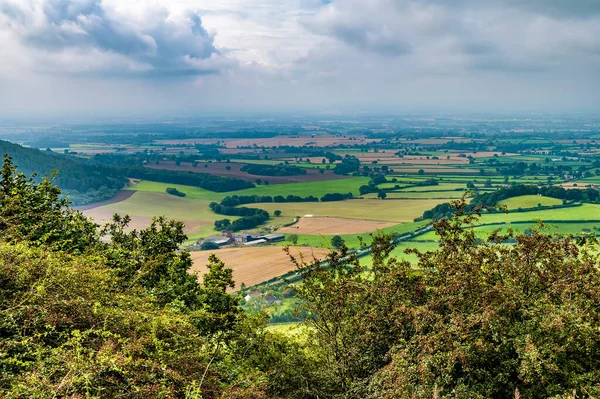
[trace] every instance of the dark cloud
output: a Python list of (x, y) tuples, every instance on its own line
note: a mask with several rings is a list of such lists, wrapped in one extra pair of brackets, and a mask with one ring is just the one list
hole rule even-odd
[(123, 16), (105, 9), (101, 0), (47, 0), (41, 6), (42, 22), (24, 17), (24, 12), (15, 5), (11, 7), (5, 5), (0, 11), (11, 24), (20, 24), (22, 29), (18, 29), (22, 42), (36, 48), (53, 52), (65, 50), (88, 51), (99, 51), (106, 54), (123, 58), (137, 65), (137, 68), (126, 70), (114, 70), (105, 72), (157, 76), (174, 76), (203, 74), (216, 72), (216, 68), (205, 61), (220, 53), (214, 46), (213, 36), (206, 31), (202, 24), (201, 16), (191, 11), (175, 20), (167, 10), (160, 8), (152, 11), (145, 20), (132, 22)]

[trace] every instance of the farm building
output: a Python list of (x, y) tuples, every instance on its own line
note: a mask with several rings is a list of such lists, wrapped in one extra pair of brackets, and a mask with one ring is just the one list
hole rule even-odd
[(248, 246), (252, 246), (259, 245), (267, 243), (267, 240), (263, 239), (256, 239), (258, 240), (249, 241), (251, 242), (247, 242), (243, 245)]
[(282, 234), (269, 234), (261, 237), (263, 239), (270, 243), (273, 242), (285, 241), (285, 236)]
[(263, 237), (260, 235), (255, 234), (251, 234), (247, 233), (248, 234), (242, 235), (242, 240), (248, 243), (249, 242), (250, 242), (262, 239)]
[(213, 236), (211, 237), (207, 237), (206, 239), (198, 241), (196, 245), (200, 245), (204, 242), (212, 242), (219, 246), (219, 247), (227, 245), (233, 243), (233, 239), (231, 237), (225, 236)]

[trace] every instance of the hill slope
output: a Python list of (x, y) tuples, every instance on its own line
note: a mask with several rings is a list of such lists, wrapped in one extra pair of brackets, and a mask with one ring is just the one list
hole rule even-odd
[(51, 152), (28, 148), (9, 142), (0, 140), (0, 154), (7, 154), (13, 158), (15, 164), (19, 165), (19, 171), (28, 175), (34, 173), (38, 175), (37, 179), (50, 174), (54, 171), (58, 171), (55, 182), (76, 206), (111, 198), (119, 190), (127, 184), (127, 180), (121, 172), (106, 167), (89, 165), (79, 162), (75, 159)]

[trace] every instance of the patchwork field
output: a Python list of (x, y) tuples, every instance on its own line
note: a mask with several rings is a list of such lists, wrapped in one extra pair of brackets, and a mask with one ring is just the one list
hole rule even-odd
[(363, 233), (370, 232), (393, 226), (395, 223), (371, 221), (367, 220), (360, 220), (332, 217), (302, 217), (296, 224), (278, 230), (279, 233), (290, 234), (321, 235), (333, 235)]
[[(209, 256), (213, 253), (219, 257), (225, 264), (229, 268), (233, 269), (233, 277), (236, 284), (236, 289), (240, 288), (241, 282), (248, 286), (259, 283), (284, 274), (290, 271), (294, 270), (294, 266), (285, 252), (282, 247), (272, 246), (265, 247), (243, 248), (222, 249), (215, 251), (197, 251), (190, 253), (194, 262), (193, 270), (202, 274), (207, 271), (206, 265), (208, 261)], [(329, 251), (326, 249), (303, 247), (290, 247), (290, 253), (298, 258), (302, 256), (308, 261), (314, 258), (321, 259)]]

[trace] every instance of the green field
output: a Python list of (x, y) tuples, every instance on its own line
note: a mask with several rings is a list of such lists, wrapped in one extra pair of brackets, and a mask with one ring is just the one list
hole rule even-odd
[[(397, 199), (445, 199), (449, 200), (452, 199), (461, 198), (464, 192), (462, 191), (452, 191), (430, 192), (416, 192), (394, 191), (390, 191), (386, 192), (386, 200)], [(361, 196), (366, 199), (374, 199), (378, 198), (378, 193), (371, 193)]]
[(521, 196), (515, 197), (500, 201), (499, 205), (505, 206), (509, 209), (528, 208), (533, 208), (538, 206), (539, 203), (542, 206), (553, 206), (562, 204), (562, 200), (554, 198), (542, 196), (532, 195)]
[(360, 186), (368, 184), (370, 178), (362, 177), (352, 177), (343, 179), (324, 181), (270, 185), (261, 185), (254, 188), (247, 189), (222, 193), (218, 193), (191, 186), (143, 181), (133, 186), (128, 188), (129, 190), (153, 192), (165, 192), (167, 187), (173, 187), (185, 193), (188, 198), (199, 199), (209, 201), (219, 201), (227, 196), (236, 195), (250, 195), (273, 196), (280, 195), (285, 196), (290, 195), (307, 196), (311, 195), (320, 197), (328, 193), (346, 193), (351, 192), (355, 195), (359, 194), (358, 190)]
[[(417, 249), (422, 252), (438, 249), (437, 243), (428, 243), (409, 241), (405, 241), (400, 243), (399, 243), (397, 247), (391, 252), (390, 257), (393, 257), (399, 260), (406, 260), (414, 264), (418, 261), (417, 257), (413, 254), (406, 254), (403, 252), (407, 249)], [(372, 266), (372, 258), (369, 256), (365, 256), (367, 257), (361, 258), (360, 264), (368, 267)]]
[[(331, 248), (331, 240), (334, 235), (299, 235), (298, 245), (325, 248)], [(397, 225), (378, 230), (386, 234), (396, 233), (399, 234), (409, 233), (424, 227), (428, 225), (431, 221), (427, 220), (426, 221), (402, 223)], [(369, 245), (371, 241), (370, 233), (363, 233), (361, 234), (348, 234), (340, 235), (344, 240), (346, 244), (349, 248), (359, 248), (362, 239), (362, 244)], [(278, 244), (283, 246), (291, 244), (288, 241)]]
[(545, 210), (521, 212), (487, 214), (483, 214), (478, 224), (521, 222), (530, 222), (538, 220), (551, 221), (579, 221), (600, 220), (600, 205), (590, 204), (584, 204), (580, 206)]

